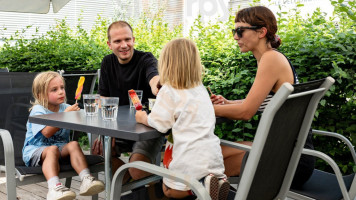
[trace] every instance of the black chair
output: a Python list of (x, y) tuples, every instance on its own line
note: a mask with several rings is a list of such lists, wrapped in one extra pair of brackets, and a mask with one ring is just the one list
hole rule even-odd
[[(252, 147), (232, 142), (221, 140), (222, 144), (236, 148), (240, 148), (244, 150), (251, 151), (246, 163), (245, 169), (238, 186), (235, 198), (240, 200), (251, 199), (285, 199), (291, 183), (309, 130), (318, 104), (321, 99), (334, 82), (333, 78), (329, 77), (325, 79), (292, 86), (288, 83), (283, 84), (267, 106), (260, 120)], [(133, 162), (121, 166), (114, 175), (111, 192), (111, 199), (119, 199), (121, 195), (123, 177), (128, 168), (133, 167), (161, 176), (176, 180), (188, 185), (200, 199), (210, 199), (204, 187), (196, 180), (185, 174), (172, 173), (167, 169), (143, 162)]]
[[(1, 122), (5, 121), (5, 123), (0, 124), (0, 136), (2, 140), (0, 140), (0, 170), (5, 171), (6, 173), (6, 177), (7, 199), (16, 199), (16, 187), (29, 184), (46, 181), (45, 177), (43, 175), (41, 167), (26, 167), (22, 159), (22, 148), (24, 144), (26, 129), (26, 125), (29, 114), (30, 101), (32, 97), (32, 82), (37, 73), (17, 72), (11, 72), (7, 73), (0, 73), (0, 104), (2, 109), (0, 113)], [(95, 177), (99, 171), (104, 171), (104, 160), (101, 156), (87, 155), (86, 157), (90, 171), (91, 171)], [(61, 170), (59, 176), (61, 178), (66, 178), (65, 186), (70, 187), (72, 177), (77, 175), (69, 162), (63, 162), (60, 167)], [(92, 198), (94, 199), (98, 199), (98, 194)]]
[[(311, 177), (302, 187), (297, 189), (293, 189), (288, 193), (288, 197), (293, 199), (304, 200), (318, 199), (327, 200), (338, 200), (342, 199), (346, 200), (351, 199), (351, 200), (356, 198), (356, 178), (355, 173), (348, 174), (343, 176), (337, 164), (332, 158), (325, 154), (316, 150), (312, 150), (304, 149), (303, 152), (305, 154), (314, 156), (323, 160), (329, 164), (333, 168), (334, 173), (330, 173), (316, 169), (314, 171)], [(343, 135), (331, 132), (316, 130), (312, 130), (313, 134), (324, 136), (333, 137), (338, 139), (342, 141), (350, 150), (353, 160), (354, 164), (356, 164), (356, 155), (355, 150), (351, 142), (345, 137)]]
[[(71, 105), (75, 103), (76, 102), (75, 97), (75, 95), (78, 83), (80, 77), (83, 76), (85, 77), (85, 81), (83, 87), (82, 94), (93, 94), (95, 86), (98, 76), (98, 70), (82, 71), (69, 71), (59, 70), (61, 71), (57, 71), (62, 75), (65, 80), (66, 85), (65, 87), (67, 99), (67, 103)], [(82, 98), (81, 100), (77, 102), (80, 104), (81, 108), (83, 108), (82, 105)]]

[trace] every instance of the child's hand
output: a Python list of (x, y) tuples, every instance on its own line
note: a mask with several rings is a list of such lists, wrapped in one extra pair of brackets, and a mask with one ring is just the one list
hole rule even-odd
[(64, 111), (65, 112), (73, 111), (77, 111), (81, 109), (79, 107), (77, 102), (76, 104), (74, 104), (71, 106), (67, 107)]
[(147, 120), (148, 115), (147, 114), (145, 111), (139, 110), (137, 111), (136, 112), (136, 116), (135, 114), (136, 120), (137, 123), (141, 123), (147, 126), (149, 126)]
[(210, 97), (213, 104), (218, 104), (222, 105), (226, 103), (224, 102), (228, 102), (227, 101), (223, 96), (219, 95), (212, 94), (211, 97)]

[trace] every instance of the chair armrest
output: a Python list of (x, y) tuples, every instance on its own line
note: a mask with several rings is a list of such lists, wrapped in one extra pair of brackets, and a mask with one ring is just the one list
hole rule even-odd
[(6, 173), (6, 187), (8, 199), (16, 199), (16, 180), (15, 173), (16, 175), (15, 166), (14, 149), (12, 137), (8, 131), (3, 129), (0, 129), (0, 136), (2, 140), (4, 148), (5, 167)]
[(227, 146), (234, 148), (239, 149), (246, 151), (250, 151), (251, 150), (251, 146), (238, 143), (225, 140), (221, 139), (220, 140), (220, 145)]
[(355, 165), (356, 163), (356, 153), (353, 145), (352, 144), (347, 138), (340, 134), (332, 132), (318, 130), (314, 130), (313, 128), (312, 132), (313, 134), (326, 136), (333, 137), (337, 138), (344, 142), (348, 147), (349, 148), (353, 158)]
[(7, 130), (1, 129), (0, 130), (0, 136), (2, 140), (4, 148), (4, 154), (6, 170), (7, 170), (7, 166), (9, 166), (13, 168), (14, 170), (15, 166), (14, 155), (14, 150), (12, 138), (10, 134)]
[(340, 187), (340, 189), (343, 195), (344, 199), (350, 199), (350, 197), (349, 195), (346, 187), (340, 170), (338, 166), (334, 160), (326, 154), (319, 151), (308, 149), (303, 149), (302, 152), (304, 154), (309, 155), (320, 158), (321, 159), (327, 162), (332, 168), (335, 174)]
[(198, 199), (211, 200), (211, 199), (204, 186), (195, 179), (190, 176), (180, 173), (172, 172), (167, 169), (148, 163), (140, 161), (136, 161), (134, 162), (125, 164), (118, 169), (113, 177), (112, 183), (111, 194), (110, 196), (111, 200), (115, 199), (119, 199), (121, 195), (122, 183), (123, 178), (129, 167), (130, 168), (136, 168), (154, 174), (181, 182), (185, 184), (193, 190), (193, 192), (197, 195)]

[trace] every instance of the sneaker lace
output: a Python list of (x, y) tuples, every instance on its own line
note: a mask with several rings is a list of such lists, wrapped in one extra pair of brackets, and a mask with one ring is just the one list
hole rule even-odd
[(70, 189), (64, 186), (65, 185), (59, 184), (61, 185), (57, 185), (54, 189), (54, 190), (59, 191), (67, 191)]
[(85, 176), (83, 179), (83, 180), (86, 179), (90, 180), (91, 182), (94, 181), (95, 178), (93, 176), (87, 175), (89, 176)]

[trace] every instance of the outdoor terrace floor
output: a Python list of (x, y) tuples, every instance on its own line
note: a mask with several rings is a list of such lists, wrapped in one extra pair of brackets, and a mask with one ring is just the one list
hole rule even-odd
[[(17, 188), (17, 196), (19, 200), (44, 200), (46, 199), (47, 191), (48, 191), (47, 182), (41, 182), (41, 183), (26, 185), (18, 187)], [(71, 190), (75, 192), (77, 195), (76, 199), (79, 200), (90, 200), (92, 196), (80, 196), (79, 194), (80, 182), (79, 176), (77, 176), (72, 178)], [(7, 198), (6, 191), (6, 185), (5, 174), (1, 172), (0, 177), (0, 198), (1, 200), (5, 200)], [(104, 191), (99, 194), (99, 200), (104, 200), (105, 196), (105, 191)], [(104, 180), (104, 173), (100, 171), (99, 176), (99, 180)], [(61, 179), (61, 181), (64, 185), (65, 180), (66, 179)]]

